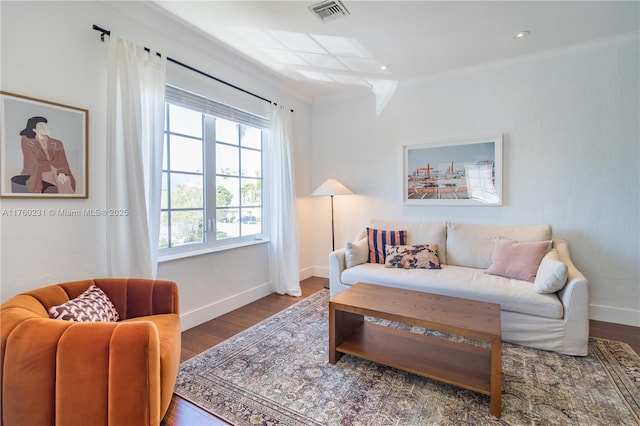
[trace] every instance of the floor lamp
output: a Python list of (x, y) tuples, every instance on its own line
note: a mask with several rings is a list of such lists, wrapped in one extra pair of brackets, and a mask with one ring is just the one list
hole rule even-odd
[[(332, 251), (335, 251), (335, 243), (334, 220), (334, 210), (333, 197), (336, 195), (346, 195), (354, 193), (337, 180), (333, 179), (328, 179), (314, 191), (311, 195), (314, 196), (330, 196), (331, 200), (331, 223), (332, 245)], [(327, 289), (328, 287), (326, 284), (325, 286)]]

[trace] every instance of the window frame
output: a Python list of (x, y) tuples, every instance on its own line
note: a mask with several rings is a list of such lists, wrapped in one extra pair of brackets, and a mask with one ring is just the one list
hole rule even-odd
[[(268, 119), (238, 109), (171, 86), (167, 85), (167, 98), (165, 102), (166, 113), (165, 136), (163, 151), (167, 156), (167, 169), (163, 169), (163, 174), (167, 171), (168, 204), (166, 208), (161, 208), (161, 213), (172, 211), (170, 203), (170, 177), (171, 173), (188, 174), (193, 173), (180, 171), (171, 171), (171, 156), (170, 151), (171, 135), (185, 136), (178, 133), (170, 132), (170, 123), (169, 104), (185, 108), (202, 114), (203, 201), (202, 208), (185, 209), (188, 210), (203, 210), (203, 242), (195, 242), (172, 247), (158, 248), (158, 258), (159, 262), (268, 242), (267, 229), (268, 229), (267, 194), (264, 183), (269, 179), (266, 175), (265, 149), (268, 127)], [(225, 143), (216, 140), (215, 119), (228, 120), (237, 123), (238, 145), (228, 144), (238, 149), (238, 175), (233, 177), (238, 179), (239, 199), (234, 208), (238, 208), (239, 233), (243, 233), (241, 220), (243, 207), (242, 192), (242, 180), (251, 177), (242, 175), (242, 149), (260, 152), (261, 174), (255, 178), (261, 184), (261, 197), (259, 207), (261, 211), (261, 233), (220, 239), (217, 238), (217, 214), (220, 209), (216, 204), (218, 180), (216, 150), (218, 143)], [(260, 131), (260, 148), (242, 146), (242, 126), (254, 127)], [(167, 226), (169, 243), (171, 240), (171, 222), (169, 213)], [(180, 211), (184, 209), (174, 209)]]

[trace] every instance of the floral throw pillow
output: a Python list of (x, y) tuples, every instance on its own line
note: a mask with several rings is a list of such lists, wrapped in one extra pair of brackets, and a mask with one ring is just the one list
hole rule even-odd
[(119, 315), (116, 309), (106, 294), (98, 287), (95, 284), (90, 286), (87, 290), (77, 297), (61, 305), (51, 307), (49, 310), (49, 317), (56, 319), (79, 322), (115, 322), (119, 320)]
[(417, 269), (417, 268), (426, 269), (441, 269), (438, 258), (436, 244), (428, 245), (386, 245), (385, 267), (390, 268)]

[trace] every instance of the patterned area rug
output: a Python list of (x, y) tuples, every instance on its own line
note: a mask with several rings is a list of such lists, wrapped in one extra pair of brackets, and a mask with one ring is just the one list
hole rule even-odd
[[(640, 357), (625, 343), (591, 337), (588, 357), (574, 357), (503, 343), (503, 376), (502, 417), (498, 419), (489, 415), (489, 397), (470, 391), (346, 355), (335, 365), (328, 364), (328, 290), (323, 290), (181, 364), (175, 393), (234, 425), (423, 425), (457, 424), (550, 425), (640, 425)], [(425, 329), (411, 328), (414, 332), (425, 333)]]

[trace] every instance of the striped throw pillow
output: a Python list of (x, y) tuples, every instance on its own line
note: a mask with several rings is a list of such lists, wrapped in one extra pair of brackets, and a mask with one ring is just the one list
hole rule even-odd
[(385, 245), (407, 245), (407, 230), (382, 230), (370, 228), (367, 228), (367, 234), (369, 249), (368, 263), (374, 263), (385, 264)]

